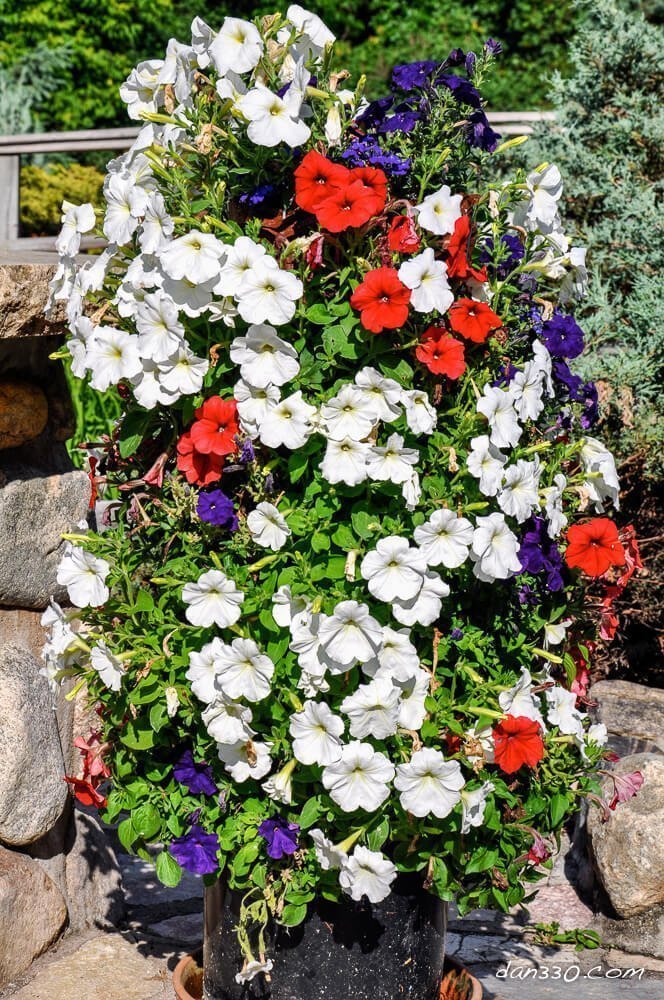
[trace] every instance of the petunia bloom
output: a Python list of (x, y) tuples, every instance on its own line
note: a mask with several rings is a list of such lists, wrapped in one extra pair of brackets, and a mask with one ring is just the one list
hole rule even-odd
[(184, 836), (174, 839), (168, 848), (169, 852), (175, 859), (181, 867), (196, 874), (211, 874), (218, 870), (218, 858), (219, 842), (217, 834), (208, 834), (199, 824), (193, 824), (190, 829)]
[(541, 728), (538, 721), (522, 716), (508, 715), (494, 727), (493, 732), (495, 762), (506, 774), (514, 774), (524, 765), (533, 768), (544, 757), (544, 746), (541, 734)]
[(458, 379), (466, 369), (463, 343), (450, 335), (443, 328), (435, 327), (429, 327), (425, 332), (420, 343), (415, 350), (416, 358), (434, 374), (444, 375), (451, 379)]
[(448, 314), (450, 325), (454, 331), (465, 338), (477, 343), (485, 342), (491, 331), (502, 326), (502, 320), (487, 304), (467, 298), (457, 300), (450, 309)]
[(588, 575), (594, 577), (602, 576), (611, 566), (621, 566), (625, 564), (625, 552), (618, 535), (618, 530), (614, 522), (607, 518), (596, 518), (589, 522), (570, 527), (567, 532), (568, 545), (565, 554), (565, 560), (570, 568), (578, 568)]
[(188, 482), (193, 485), (206, 486), (218, 481), (221, 477), (224, 461), (223, 457), (212, 453), (204, 455), (195, 450), (190, 429), (180, 437), (177, 446), (177, 469), (184, 474)]
[(93, 785), (89, 780), (69, 776), (65, 776), (64, 779), (68, 784), (72, 786), (75, 798), (83, 805), (88, 806), (92, 806), (98, 809), (105, 807), (107, 800)]
[(220, 457), (237, 452), (237, 444), (235, 438), (239, 431), (237, 416), (237, 405), (235, 400), (224, 400), (219, 396), (214, 396), (207, 399), (195, 412), (196, 419), (191, 427), (191, 440), (196, 451), (204, 455), (213, 454)]
[(478, 269), (471, 266), (469, 259), (471, 232), (472, 228), (470, 218), (466, 215), (462, 215), (456, 220), (453, 233), (446, 247), (448, 256), (447, 263), (447, 273), (450, 278), (466, 279), (470, 277), (481, 283), (486, 282), (487, 276), (485, 268)]
[(294, 173), (295, 181), (295, 199), (298, 206), (308, 212), (315, 213), (320, 203), (332, 194), (348, 184), (350, 173), (347, 167), (333, 162), (315, 150), (310, 150), (302, 160)]
[(276, 860), (280, 860), (287, 855), (293, 855), (298, 849), (298, 836), (300, 829), (298, 824), (289, 822), (278, 816), (277, 818), (264, 820), (258, 827), (258, 834), (266, 840), (268, 856)]
[(365, 329), (378, 334), (385, 329), (398, 329), (407, 321), (411, 291), (401, 282), (395, 269), (388, 267), (382, 267), (366, 273), (363, 281), (354, 291), (350, 301), (352, 307), (361, 312), (361, 322)]
[(322, 228), (333, 233), (339, 233), (351, 228), (357, 228), (368, 222), (376, 212), (376, 198), (359, 179), (333, 191), (318, 204), (315, 212), (317, 220)]
[(199, 495), (197, 505), (197, 514), (201, 520), (217, 527), (227, 528), (231, 531), (237, 530), (238, 524), (238, 519), (231, 499), (220, 490), (213, 490), (208, 492), (204, 492)]
[(421, 241), (416, 229), (413, 221), (409, 216), (403, 215), (398, 215), (392, 219), (387, 236), (388, 247), (392, 252), (405, 253), (415, 253), (420, 249)]
[(213, 779), (211, 767), (204, 761), (195, 761), (191, 749), (186, 749), (173, 768), (173, 775), (177, 781), (187, 787), (192, 794), (214, 795), (217, 791), (217, 787)]

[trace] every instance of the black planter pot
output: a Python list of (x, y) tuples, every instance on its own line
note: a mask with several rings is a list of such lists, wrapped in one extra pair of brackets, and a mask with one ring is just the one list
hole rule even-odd
[(421, 890), (421, 880), (408, 876), (400, 876), (394, 881), (392, 894), (380, 904), (356, 904), (350, 899), (342, 904), (321, 903), (311, 906), (305, 923), (295, 928), (277, 928), (269, 942), (269, 956), (274, 963), (269, 984), (262, 975), (245, 985), (237, 985), (235, 975), (243, 967), (235, 931), (239, 915), (240, 899), (220, 881), (205, 891), (204, 1000), (384, 1000), (438, 1000), (443, 973), (445, 945), (446, 905)]

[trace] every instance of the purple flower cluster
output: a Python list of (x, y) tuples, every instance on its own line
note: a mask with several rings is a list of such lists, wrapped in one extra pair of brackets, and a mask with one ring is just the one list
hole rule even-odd
[(565, 358), (572, 359), (578, 357), (584, 349), (584, 336), (583, 332), (572, 316), (563, 314), (555, 310), (553, 316), (548, 320), (542, 323), (542, 337), (549, 352), (554, 358)]
[(268, 857), (280, 861), (284, 856), (294, 854), (298, 848), (298, 836), (300, 829), (298, 824), (288, 822), (280, 817), (263, 821), (258, 828), (258, 834), (265, 839)]
[(407, 175), (412, 165), (409, 158), (403, 158), (382, 148), (377, 138), (371, 134), (361, 138), (354, 139), (341, 155), (342, 159), (351, 167), (371, 166), (382, 169), (389, 176), (398, 177)]
[(173, 773), (176, 780), (188, 788), (191, 793), (195, 794), (214, 795), (217, 791), (217, 787), (213, 779), (211, 767), (204, 761), (195, 762), (191, 749), (187, 749), (173, 767)]
[(485, 242), (480, 253), (480, 263), (486, 266), (489, 276), (504, 280), (510, 272), (519, 265), (525, 254), (524, 246), (518, 236), (505, 234), (500, 239), (498, 248), (494, 248), (494, 241), (489, 237)]
[(227, 528), (231, 531), (237, 530), (238, 520), (232, 501), (220, 490), (212, 490), (208, 492), (201, 492), (198, 497), (197, 512), (200, 519), (214, 526)]
[(552, 367), (553, 376), (558, 386), (563, 388), (564, 392), (571, 401), (582, 403), (583, 409), (580, 419), (581, 426), (585, 429), (589, 429), (597, 422), (599, 415), (598, 392), (593, 382), (584, 383), (580, 377), (572, 373), (566, 362), (562, 360), (554, 360)]
[[(555, 542), (548, 536), (546, 522), (543, 518), (535, 516), (530, 520), (521, 541), (518, 557), (522, 567), (522, 572), (527, 572), (533, 575), (546, 574), (546, 584), (548, 589), (555, 592), (563, 589), (564, 584), (563, 575), (563, 558)], [(519, 598), (522, 603), (527, 603), (522, 598), (520, 593)]]
[(218, 868), (217, 856), (219, 848), (219, 841), (217, 835), (208, 833), (195, 822), (184, 836), (174, 839), (169, 848), (169, 852), (175, 859), (181, 867), (188, 871), (201, 875), (214, 873)]
[(279, 190), (274, 184), (266, 183), (257, 186), (252, 190), (241, 195), (238, 200), (243, 207), (255, 214), (263, 215), (273, 214), (277, 210), (279, 198)]

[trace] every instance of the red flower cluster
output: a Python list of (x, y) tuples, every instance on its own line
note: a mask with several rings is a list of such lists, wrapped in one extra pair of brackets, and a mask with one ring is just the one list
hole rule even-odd
[(477, 343), (485, 342), (491, 331), (502, 326), (502, 319), (485, 303), (479, 302), (469, 298), (460, 298), (450, 308), (448, 315), (449, 322), (452, 330), (467, 339)]
[(567, 532), (568, 545), (564, 555), (569, 568), (578, 568), (588, 575), (594, 577), (602, 576), (611, 566), (624, 566), (626, 561), (625, 551), (619, 539), (618, 530), (614, 522), (607, 518), (596, 518), (586, 523), (570, 527)]
[(208, 398), (195, 412), (196, 419), (189, 429), (181, 436), (177, 446), (177, 467), (185, 476), (189, 483), (201, 486), (206, 486), (220, 480), (225, 456), (235, 453), (237, 449), (236, 435), (240, 432), (237, 417), (237, 408), (235, 400), (224, 400), (218, 396)]
[(600, 637), (605, 641), (611, 641), (614, 637), (618, 628), (619, 620), (613, 609), (614, 603), (622, 594), (631, 578), (637, 571), (643, 569), (643, 564), (641, 559), (635, 530), (632, 524), (620, 531), (619, 538), (622, 544), (625, 557), (625, 567), (614, 584), (609, 584), (606, 588), (605, 595), (601, 603)]
[(454, 231), (446, 247), (448, 256), (446, 264), (449, 277), (464, 280), (470, 277), (482, 283), (487, 281), (486, 268), (476, 269), (471, 266), (468, 258), (471, 233), (471, 224), (469, 216), (463, 215), (456, 220)]
[(433, 373), (439, 375), (444, 375), (451, 379), (458, 379), (466, 369), (464, 350), (464, 345), (448, 333), (444, 328), (431, 326), (423, 334), (422, 340), (415, 351), (417, 359), (422, 363)]
[(380, 333), (384, 329), (397, 329), (406, 322), (411, 292), (400, 280), (396, 269), (389, 267), (382, 267), (367, 273), (363, 281), (354, 291), (350, 300), (351, 306), (359, 311), (362, 325), (371, 332)]
[(331, 161), (315, 150), (310, 150), (295, 171), (295, 200), (299, 207), (315, 215), (320, 226), (331, 233), (338, 233), (361, 226), (383, 210), (387, 196), (387, 178), (382, 170), (372, 167), (359, 167), (351, 169)]
[(104, 780), (110, 776), (110, 772), (102, 757), (103, 750), (106, 748), (101, 742), (99, 733), (92, 733), (86, 742), (81, 736), (74, 740), (74, 746), (80, 750), (82, 756), (83, 772), (82, 777), (65, 776), (64, 780), (71, 785), (76, 799), (84, 805), (102, 809), (106, 804), (106, 798), (98, 791), (98, 787)]
[(494, 758), (499, 767), (507, 774), (512, 774), (516, 772), (524, 765), (532, 768), (544, 757), (544, 747), (539, 722), (523, 716), (508, 715), (493, 728), (494, 750)]
[(393, 218), (387, 236), (388, 247), (390, 251), (400, 253), (415, 253), (420, 250), (421, 242), (413, 221), (409, 216), (403, 215), (398, 215)]

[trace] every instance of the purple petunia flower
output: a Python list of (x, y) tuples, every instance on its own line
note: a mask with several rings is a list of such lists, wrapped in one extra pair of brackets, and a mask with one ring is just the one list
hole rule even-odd
[(214, 873), (218, 868), (217, 854), (219, 849), (218, 835), (208, 834), (199, 824), (194, 824), (184, 836), (174, 839), (168, 849), (180, 866), (188, 871), (201, 875)]
[(205, 761), (195, 762), (192, 751), (188, 749), (182, 755), (179, 761), (175, 763), (173, 770), (174, 777), (180, 783), (187, 787), (189, 791), (195, 794), (214, 795), (217, 791), (217, 787), (214, 782), (210, 766)]
[(276, 860), (281, 860), (284, 856), (294, 854), (298, 848), (298, 836), (300, 829), (298, 824), (288, 822), (280, 817), (263, 821), (258, 828), (258, 833), (266, 840), (268, 856)]
[(500, 54), (503, 51), (502, 44), (498, 41), (490, 37), (484, 44), (484, 48), (491, 54), (495, 56)]
[(232, 531), (237, 530), (238, 520), (231, 500), (220, 490), (214, 490), (200, 493), (198, 499), (197, 512), (200, 519), (217, 527), (225, 527)]
[(467, 104), (481, 111), (482, 106), (481, 97), (475, 86), (468, 79), (452, 74), (440, 74), (436, 79), (436, 84), (445, 86), (451, 91), (457, 102)]
[(589, 382), (582, 386), (581, 392), (583, 395), (583, 411), (580, 417), (581, 426), (586, 430), (592, 428), (599, 418), (599, 404), (597, 388), (593, 382)]
[(501, 280), (505, 279), (512, 270), (519, 265), (525, 254), (525, 248), (517, 235), (504, 234), (500, 240), (500, 259), (499, 263), (494, 263), (494, 241), (490, 237), (485, 241), (480, 254), (480, 263), (486, 266), (491, 277), (497, 277)]
[(253, 445), (250, 440), (245, 440), (241, 445), (239, 460), (240, 464), (248, 464), (254, 461), (255, 453)]
[(340, 156), (350, 167), (371, 166), (381, 168), (390, 176), (404, 176), (410, 171), (411, 161), (407, 158), (402, 158), (391, 152), (383, 150), (375, 136), (367, 136), (360, 139), (355, 139)]
[(470, 51), (466, 54), (465, 63), (465, 68), (467, 75), (471, 79), (475, 68), (477, 57), (475, 53)]
[(383, 121), (387, 114), (394, 104), (394, 98), (389, 96), (372, 101), (368, 106), (356, 120), (363, 128), (368, 129), (373, 128)]
[(546, 584), (549, 590), (555, 592), (561, 590), (564, 585), (562, 556), (555, 542), (548, 536), (546, 523), (543, 518), (535, 516), (528, 523), (527, 529), (522, 538), (518, 556), (523, 571), (535, 575), (546, 573)]
[(573, 359), (582, 353), (584, 346), (584, 334), (572, 315), (564, 315), (556, 310), (550, 320), (545, 321), (542, 325), (542, 337), (549, 352), (553, 357)]
[(457, 641), (461, 639), (464, 635), (463, 630), (455, 627), (450, 631), (450, 637), (453, 641)]
[(386, 133), (401, 132), (408, 133), (412, 131), (421, 119), (420, 113), (410, 110), (404, 110), (398, 112), (383, 120), (377, 127), (378, 133)]
[(582, 379), (578, 376), (573, 374), (565, 361), (559, 360), (554, 360), (552, 366), (552, 371), (554, 379), (566, 389), (571, 399), (576, 400), (583, 384)]
[(406, 91), (411, 91), (415, 89), (422, 89), (428, 81), (430, 76), (439, 65), (433, 61), (417, 61), (411, 63), (398, 65), (393, 68), (391, 76), (391, 82), (394, 87)]
[(496, 132), (490, 125), (484, 111), (480, 109), (468, 116), (468, 126), (466, 126), (466, 136), (469, 146), (479, 148), (492, 153), (496, 148), (501, 138), (501, 134)]

